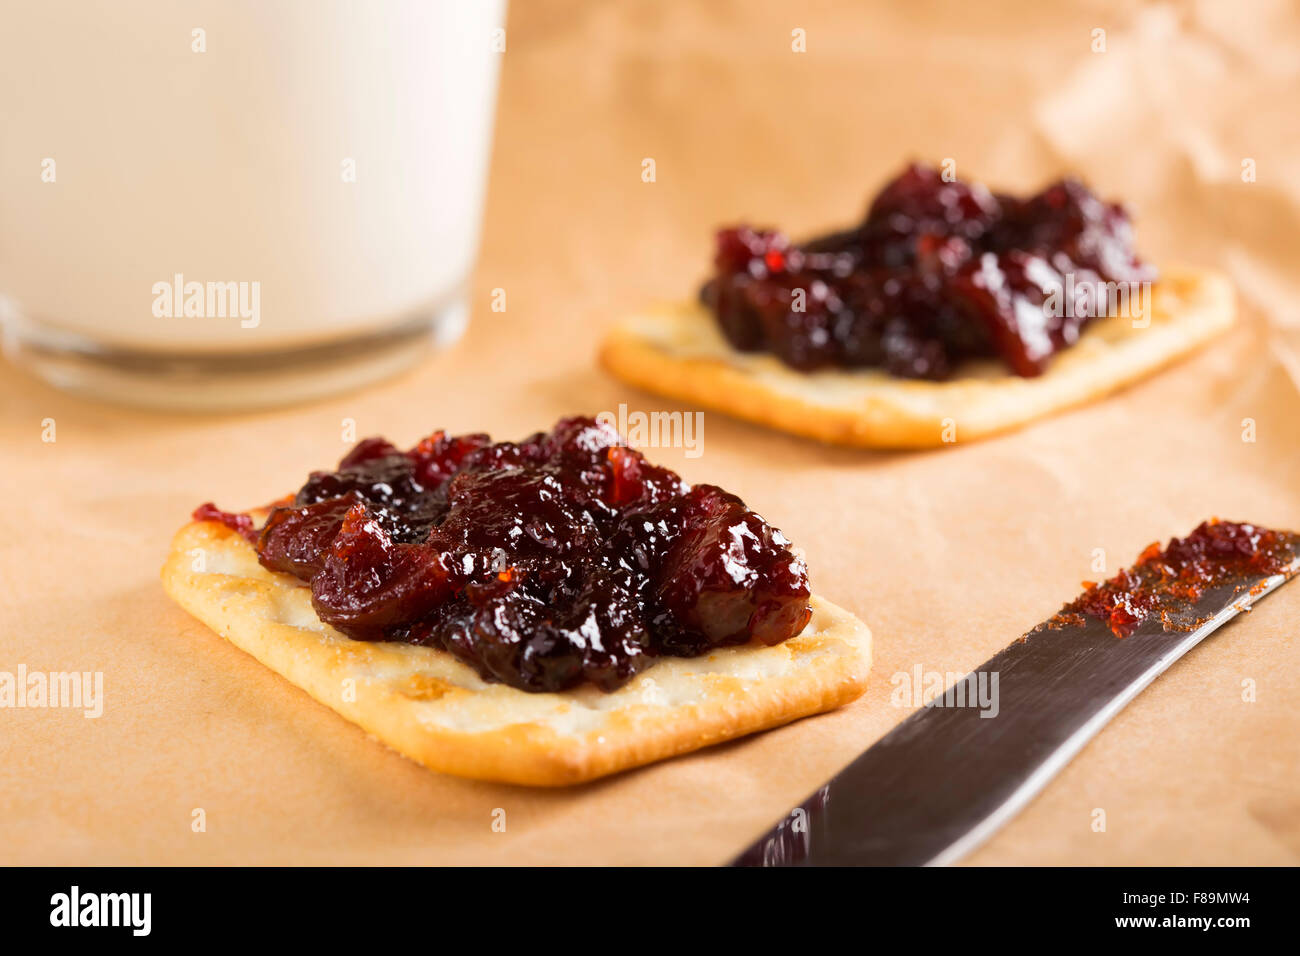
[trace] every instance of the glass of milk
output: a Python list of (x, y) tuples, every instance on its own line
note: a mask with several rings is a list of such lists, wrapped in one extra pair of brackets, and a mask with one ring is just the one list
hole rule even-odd
[(120, 400), (176, 408), (236, 408), (303, 400), (389, 376), (460, 333), (467, 318), (467, 285), (478, 243), (499, 64), (505, 49), (504, 0), (102, 0), (6, 1), (0, 41), (0, 325), (7, 356), (60, 386)]

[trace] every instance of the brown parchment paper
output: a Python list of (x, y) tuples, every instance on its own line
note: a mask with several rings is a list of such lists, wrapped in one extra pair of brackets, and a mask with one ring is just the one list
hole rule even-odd
[[(915, 669), (959, 672), (974, 667), (1074, 595), (1101, 547), (1113, 572), (1152, 540), (1184, 533), (1211, 514), (1300, 529), (1298, 221), (1300, 217), (1300, 13), (1287, 3), (573, 3), (527, 0), (511, 10), (483, 250), (469, 335), (457, 346), (390, 384), (309, 406), (255, 415), (183, 417), (106, 407), (57, 393), (9, 365), (0, 366), (0, 669), (103, 671), (106, 702), (100, 719), (59, 710), (0, 710), (0, 863), (719, 863), (910, 712), (891, 703), (891, 676)], [(1244, 303), (1242, 327), (1197, 357), (1121, 395), (1001, 439), (924, 454), (874, 454), (825, 447), (707, 414), (700, 458), (672, 448), (650, 452), (687, 476), (733, 488), (807, 550), (816, 589), (864, 617), (877, 636), (872, 688), (843, 711), (573, 790), (540, 792), (439, 777), (388, 751), (169, 604), (156, 578), (170, 536), (199, 501), (249, 507), (279, 495), (342, 454), (341, 421), (409, 443), (436, 427), (516, 438), (571, 412), (676, 407), (612, 381), (592, 364), (600, 332), (621, 313), (652, 300), (690, 295), (706, 266), (713, 226), (744, 217), (805, 232), (855, 220), (871, 192), (909, 158), (955, 159), (959, 173), (1020, 191), (1069, 170), (1136, 207), (1140, 245), (1151, 260), (1213, 264), (1234, 276)], [(1014, 821), (968, 859), (977, 864), (1293, 864), (1300, 860), (1300, 585), (1289, 586), (1207, 641), (1146, 690)], [(489, 310), (493, 288), (507, 289), (507, 312)], [(642, 159), (656, 160), (656, 182), (641, 182)], [(40, 441), (45, 418), (57, 421), (57, 442)], [(791, 52), (793, 29), (805, 30), (807, 53)], [(1094, 809), (1106, 811), (1106, 832), (1093, 831)], [(1105, 30), (1106, 52), (1093, 52), (1094, 30)], [(1255, 182), (1242, 182), (1244, 159), (1254, 160)]]

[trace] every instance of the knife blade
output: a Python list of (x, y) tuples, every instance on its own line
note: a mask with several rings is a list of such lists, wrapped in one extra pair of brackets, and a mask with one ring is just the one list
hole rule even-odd
[[(1035, 628), (907, 718), (732, 861), (731, 866), (828, 865), (945, 865), (956, 861), (983, 842), (1027, 804), (1111, 718), (1167, 668), (1221, 626), (1300, 572), (1300, 544), (1296, 559), (1283, 572), (1269, 577), (1210, 588), (1177, 615), (1190, 631), (1167, 631), (1159, 618), (1151, 618), (1121, 640), (1102, 621), (1088, 618), (1081, 624)], [(988, 697), (990, 686), (996, 690), (996, 716), (984, 717), (994, 709), (958, 705)]]

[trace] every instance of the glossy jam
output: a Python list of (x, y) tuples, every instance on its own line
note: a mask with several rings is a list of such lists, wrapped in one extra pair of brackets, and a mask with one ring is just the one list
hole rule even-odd
[(1176, 626), (1169, 613), (1194, 605), (1208, 588), (1256, 581), (1286, 570), (1295, 558), (1296, 536), (1248, 524), (1214, 520), (1200, 524), (1187, 538), (1173, 538), (1163, 550), (1155, 542), (1144, 551), (1135, 565), (1100, 584), (1084, 582), (1086, 590), (1078, 599), (1066, 605), (1053, 621), (1058, 624), (1074, 623), (1081, 615), (1102, 620), (1117, 637), (1128, 637), (1143, 621), (1159, 615), (1169, 627)]
[[(691, 486), (623, 444), (612, 427), (575, 417), (517, 443), (493, 443), (487, 435), (446, 436), (440, 431), (406, 452), (375, 437), (360, 442), (333, 471), (313, 473), (291, 503), (274, 509), (255, 540), (262, 565), (309, 582), (319, 618), (357, 640), (413, 642), (446, 649), (474, 667), (482, 676), (528, 691), (560, 691), (588, 680), (604, 690), (616, 689), (659, 655), (696, 656), (718, 647), (756, 641), (773, 645), (800, 633), (811, 616), (806, 568), (785, 537), (733, 495), (711, 485)], [(194, 517), (217, 520), (246, 535), (252, 520), (204, 505)]]
[[(946, 180), (933, 168), (912, 165), (880, 192), (861, 225), (796, 245), (780, 232), (740, 226), (718, 232), (714, 275), (701, 291), (701, 301), (713, 311), (727, 340), (740, 351), (767, 351), (803, 372), (825, 367), (875, 367), (899, 377), (940, 380), (950, 377), (964, 359), (995, 357), (1017, 376), (1039, 376), (1055, 353), (1075, 343), (1087, 323), (1133, 301), (1155, 274), (1134, 256), (1129, 217), (1121, 206), (1100, 201), (1079, 181), (1065, 179), (1026, 199), (993, 193), (976, 184)], [(1113, 298), (1104, 283), (1115, 283)]]

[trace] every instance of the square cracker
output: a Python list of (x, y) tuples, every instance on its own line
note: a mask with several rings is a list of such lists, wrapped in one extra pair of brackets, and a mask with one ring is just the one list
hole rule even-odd
[(615, 327), (601, 347), (601, 361), (614, 375), (638, 387), (774, 428), (836, 444), (878, 448), (917, 448), (943, 445), (950, 424), (959, 442), (1012, 430), (1034, 420), (1102, 397), (1179, 359), (1233, 323), (1236, 309), (1231, 283), (1217, 272), (1169, 271), (1152, 287), (1147, 307), (1150, 323), (1139, 329), (1129, 317), (1114, 316), (1091, 322), (1076, 344), (1055, 355), (1046, 373), (1034, 378), (1016, 377), (994, 360), (967, 363), (960, 377), (938, 382), (897, 378), (876, 369), (825, 369), (803, 374), (768, 353), (741, 353), (727, 344), (710, 312), (695, 302), (662, 306), (634, 316)]
[(177, 532), (161, 574), (164, 588), (179, 605), (238, 647), (394, 749), (433, 770), (466, 777), (520, 784), (552, 786), (578, 783), (786, 723), (845, 704), (864, 692), (871, 660), (871, 634), (864, 624), (848, 612), (814, 595), (812, 620), (802, 634), (774, 647), (751, 645), (721, 649), (698, 658), (661, 658), (626, 685), (609, 694), (588, 685), (561, 693), (531, 693), (484, 680), (471, 668), (444, 650), (392, 642), (358, 642), (324, 624), (313, 610), (309, 588), (297, 579), (262, 568), (252, 545), (217, 522), (192, 522)]

